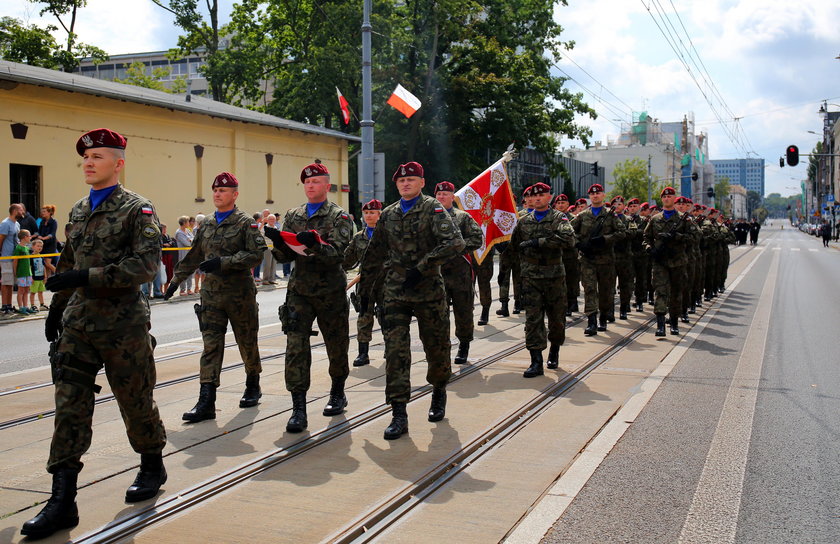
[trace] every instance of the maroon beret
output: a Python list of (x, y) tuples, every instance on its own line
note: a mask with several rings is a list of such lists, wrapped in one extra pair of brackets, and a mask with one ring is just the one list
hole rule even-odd
[(673, 187), (667, 186), (669, 187), (666, 187), (661, 191), (660, 196), (675, 195), (676, 195), (676, 191)]
[(695, 204), (694, 207), (694, 211), (701, 211), (703, 208), (704, 207), (700, 204)]
[(538, 182), (531, 186), (532, 192), (532, 196), (538, 196), (536, 195), (546, 194), (551, 192), (551, 187), (543, 182)]
[(709, 208), (709, 214), (713, 214), (718, 212), (715, 208), (711, 207), (713, 208)]
[(627, 201), (627, 205), (630, 206), (628, 205), (640, 204), (640, 202), (638, 198), (633, 198)]
[(604, 189), (602, 185), (596, 183), (591, 186), (588, 191), (589, 194), (600, 192), (604, 192)]
[(309, 178), (313, 177), (322, 176), (329, 176), (329, 173), (327, 169), (323, 164), (319, 162), (315, 162), (307, 166), (301, 171), (300, 176), (300, 181), (302, 182)]
[(371, 210), (382, 210), (383, 204), (379, 199), (373, 199), (366, 203), (362, 207), (362, 211)]
[(127, 144), (127, 139), (118, 133), (106, 128), (100, 128), (88, 132), (81, 136), (76, 144), (77, 153), (82, 157), (86, 149), (102, 147), (120, 149), (125, 149)]
[(623, 203), (625, 202), (623, 196), (619, 195), (617, 195), (611, 199), (609, 203), (614, 204), (618, 202)]
[(579, 198), (575, 203), (576, 207), (578, 205), (583, 205), (587, 204), (587, 203), (586, 199), (582, 198)]
[(567, 210), (568, 213), (573, 213), (576, 209), (577, 207), (575, 205), (571, 205)]
[(688, 198), (687, 198), (684, 196), (679, 196), (675, 201), (675, 203), (680, 204), (686, 204), (690, 203)]
[(562, 201), (569, 202), (568, 196), (564, 194), (560, 193), (562, 194), (557, 195), (556, 200), (558, 201)]
[(232, 174), (228, 172), (222, 172), (216, 176), (212, 184), (212, 188), (225, 187), (238, 188), (239, 184), (237, 178)]
[(526, 187), (523, 191), (522, 196), (524, 200), (524, 198), (533, 196), (533, 185)]
[(434, 189), (434, 193), (436, 194), (441, 191), (445, 191), (454, 192), (455, 190), (454, 184), (450, 182), (446, 181), (442, 181), (436, 185)]
[(392, 176), (392, 181), (396, 181), (399, 177), (405, 177), (414, 176), (424, 178), (424, 171), (422, 165), (416, 162), (412, 161), (401, 165), (400, 165)]
[(645, 202), (641, 204), (641, 210), (646, 210), (650, 209), (650, 204), (647, 202)]

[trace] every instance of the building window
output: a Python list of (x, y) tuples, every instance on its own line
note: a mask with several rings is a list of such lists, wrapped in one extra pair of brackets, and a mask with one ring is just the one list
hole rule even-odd
[(10, 198), (11, 202), (19, 202), (23, 203), (28, 211), (35, 216), (40, 208), (40, 188), (41, 166), (17, 164), (10, 164)]

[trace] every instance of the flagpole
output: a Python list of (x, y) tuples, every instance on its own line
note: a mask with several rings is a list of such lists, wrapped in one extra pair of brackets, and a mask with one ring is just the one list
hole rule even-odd
[(362, 109), (361, 134), (362, 142), (359, 175), (359, 190), (361, 202), (367, 202), (374, 198), (375, 190), (374, 183), (374, 123), (372, 116), (371, 36), (372, 28), (370, 21), (372, 6), (372, 0), (363, 0), (362, 44)]

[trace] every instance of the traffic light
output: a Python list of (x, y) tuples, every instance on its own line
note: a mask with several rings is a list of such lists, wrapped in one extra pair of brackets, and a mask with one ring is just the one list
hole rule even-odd
[(784, 157), (780, 157), (779, 160), (780, 167), (784, 167), (785, 165), (785, 161)]
[(799, 152), (798, 147), (794, 145), (791, 145), (787, 147), (786, 153), (787, 163), (790, 166), (794, 166), (798, 165), (799, 161)]
[(715, 196), (715, 192), (713, 187), (709, 187), (707, 191), (707, 194), (708, 198), (713, 199)]
[(591, 172), (593, 176), (598, 177), (599, 173), (599, 171), (598, 162), (596, 161), (591, 165), (592, 171), (593, 172)]
[(693, 172), (691, 175), (692, 182), (693, 181), (697, 181), (699, 177), (698, 173), (697, 172)]

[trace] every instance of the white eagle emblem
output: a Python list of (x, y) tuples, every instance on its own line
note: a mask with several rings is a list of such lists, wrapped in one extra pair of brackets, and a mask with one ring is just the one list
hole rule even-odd
[(401, 169), (401, 175), (406, 175), (406, 169), (407, 168), (403, 167)]
[(86, 148), (87, 147), (92, 147), (93, 143), (92, 139), (89, 135), (85, 135), (82, 137), (82, 141)]
[(312, 174), (311, 169), (306, 167), (305, 172), (307, 176), (311, 176)]

